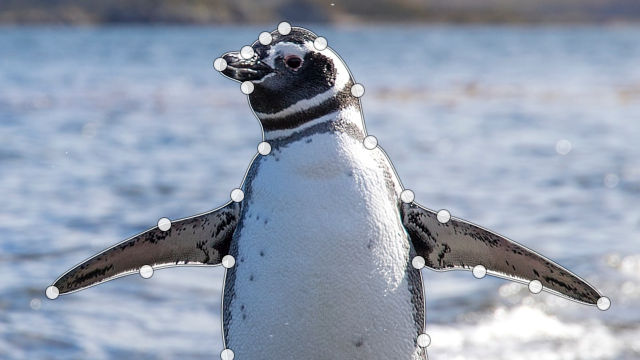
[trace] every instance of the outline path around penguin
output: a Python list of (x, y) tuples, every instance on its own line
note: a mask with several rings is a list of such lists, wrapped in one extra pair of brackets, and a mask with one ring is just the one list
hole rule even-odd
[(50, 299), (136, 272), (149, 279), (156, 269), (184, 265), (222, 265), (226, 268), (223, 301), (223, 359), (427, 359), (426, 349), (432, 339), (424, 332), (425, 316), (421, 269), (425, 267), (435, 271), (468, 270), (477, 278), (490, 275), (528, 284), (531, 293), (545, 291), (607, 311), (611, 302), (585, 281), (539, 254), (486, 229), (450, 215), (447, 210), (431, 211), (415, 202), (413, 191), (403, 188), (393, 166), (373, 136), (367, 134), (359, 100), (366, 89), (356, 82), (343, 61), (327, 44), (326, 40), (305, 29), (282, 22), (274, 32), (263, 32), (253, 44), (214, 60), (214, 68), (239, 83), (263, 129), (263, 139), (239, 189), (232, 190), (230, 202), (212, 211), (176, 221), (161, 217), (157, 226), (101, 252), (66, 272), (45, 291)]

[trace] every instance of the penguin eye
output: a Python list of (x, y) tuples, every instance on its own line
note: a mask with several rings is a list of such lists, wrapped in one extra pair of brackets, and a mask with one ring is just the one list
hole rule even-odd
[(286, 66), (294, 70), (298, 69), (302, 64), (302, 62), (303, 62), (301, 58), (295, 55), (289, 55), (285, 57), (284, 61)]

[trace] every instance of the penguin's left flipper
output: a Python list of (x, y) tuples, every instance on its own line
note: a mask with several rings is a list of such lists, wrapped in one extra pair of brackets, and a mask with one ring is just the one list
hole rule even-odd
[(53, 285), (57, 287), (60, 294), (74, 292), (109, 280), (139, 272), (141, 267), (148, 265), (155, 268), (192, 264), (215, 265), (220, 264), (222, 257), (228, 253), (232, 237), (238, 221), (240, 212), (240, 203), (230, 202), (228, 204), (209, 212), (180, 220), (172, 221), (169, 229), (164, 231), (156, 227), (150, 229), (101, 252), (73, 268), (60, 277)]
[(451, 217), (446, 223), (441, 223), (437, 218), (437, 213), (414, 203), (403, 204), (401, 206), (403, 224), (417, 253), (425, 259), (426, 266), (432, 269), (441, 271), (452, 270), (471, 270), (477, 265), (485, 266), (488, 274), (507, 279), (527, 283), (533, 280), (539, 280), (546, 291), (586, 304), (594, 305), (601, 296), (596, 289), (580, 278), (548, 259), (527, 248), (491, 231), (458, 218)]

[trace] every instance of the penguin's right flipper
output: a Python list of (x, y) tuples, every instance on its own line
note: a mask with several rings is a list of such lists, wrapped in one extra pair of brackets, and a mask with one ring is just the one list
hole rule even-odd
[(139, 272), (142, 266), (147, 265), (157, 268), (190, 264), (216, 265), (220, 264), (222, 257), (228, 253), (232, 237), (240, 216), (240, 203), (230, 202), (224, 206), (209, 212), (191, 217), (171, 222), (171, 227), (165, 231), (155, 227), (133, 237), (99, 253), (68, 271), (53, 284), (61, 294), (77, 291), (109, 280)]
[(540, 281), (546, 291), (586, 304), (595, 305), (601, 296), (596, 289), (577, 276), (533, 251), (502, 236), (469, 222), (453, 217), (443, 223), (438, 220), (436, 212), (422, 207), (414, 203), (403, 204), (401, 209), (403, 223), (417, 254), (424, 258), (427, 267), (440, 271), (453, 270), (470, 270), (479, 265), (485, 266), (487, 274), (525, 283), (535, 280)]

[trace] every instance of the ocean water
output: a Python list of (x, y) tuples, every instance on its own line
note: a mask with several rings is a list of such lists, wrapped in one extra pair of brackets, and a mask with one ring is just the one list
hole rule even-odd
[[(424, 269), (430, 359), (576, 359), (640, 359), (640, 33), (640, 27), (355, 27), (333, 28), (313, 26), (345, 60), (366, 91), (362, 100), (368, 129), (389, 154), (405, 186), (415, 192), (417, 201), (433, 209), (446, 208), (453, 214), (495, 230), (555, 260), (582, 276), (612, 299), (612, 308), (605, 312), (546, 294), (530, 295), (525, 286), (491, 278), (475, 280), (469, 272), (437, 273)], [(157, 271), (149, 281), (133, 275), (52, 301), (45, 298), (43, 290), (63, 272), (93, 254), (156, 223), (159, 217), (180, 218), (214, 208), (228, 201), (230, 189), (238, 186), (261, 138), (260, 129), (236, 83), (224, 79), (211, 68), (214, 57), (252, 42), (263, 28), (230, 27), (6, 28), (0, 28), (0, 359), (216, 359), (222, 349), (220, 312), (223, 271), (221, 267), (175, 268)]]

